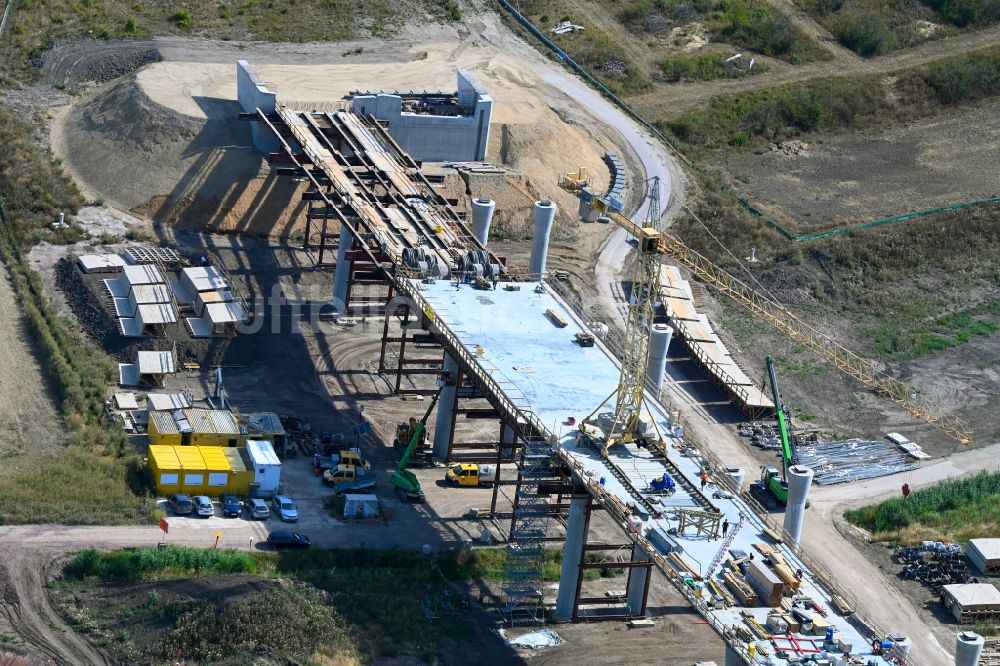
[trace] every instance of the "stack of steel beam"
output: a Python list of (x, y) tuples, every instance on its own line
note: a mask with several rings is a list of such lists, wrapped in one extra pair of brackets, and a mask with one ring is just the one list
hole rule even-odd
[(814, 481), (822, 486), (879, 477), (913, 469), (917, 466), (909, 462), (907, 457), (888, 442), (850, 439), (839, 441), (817, 443), (798, 447), (798, 463), (814, 470)]

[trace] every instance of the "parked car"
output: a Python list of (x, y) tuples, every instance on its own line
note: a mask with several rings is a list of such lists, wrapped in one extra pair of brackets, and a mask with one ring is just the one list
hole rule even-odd
[(191, 514), (194, 510), (194, 504), (189, 496), (182, 494), (174, 494), (169, 497), (168, 500), (169, 505), (175, 515), (186, 515)]
[(272, 509), (281, 520), (287, 522), (298, 522), (298, 514), (297, 509), (292, 501), (287, 496), (281, 495), (277, 495), (272, 500)]
[(305, 549), (310, 547), (311, 543), (310, 539), (306, 535), (291, 531), (276, 531), (270, 533), (267, 540), (270, 546), (275, 549)]
[(196, 515), (204, 517), (209, 517), (214, 516), (214, 509), (213, 504), (210, 498), (206, 496), (194, 496), (193, 501)]
[(254, 519), (266, 519), (270, 517), (270, 511), (267, 504), (262, 499), (249, 499), (245, 504), (249, 518)]
[(242, 503), (240, 499), (234, 495), (227, 493), (222, 495), (221, 499), (223, 514), (224, 517), (238, 517), (242, 511)]

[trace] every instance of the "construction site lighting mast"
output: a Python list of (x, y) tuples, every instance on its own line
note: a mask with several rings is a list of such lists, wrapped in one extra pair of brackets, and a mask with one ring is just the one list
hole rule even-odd
[[(659, 277), (662, 258), (659, 250), (660, 222), (659, 177), (654, 177), (650, 182), (647, 219), (642, 226), (636, 225), (623, 216), (615, 214), (610, 216), (636, 238), (637, 255), (632, 274), (632, 296), (627, 311), (621, 370), (618, 386), (582, 423), (584, 433), (589, 425), (603, 431), (595, 416), (613, 397), (615, 401), (614, 417), (610, 428), (606, 430), (603, 451), (605, 455), (610, 447), (619, 443), (629, 443), (641, 440), (652, 440), (662, 446), (662, 437), (645, 399), (644, 386), (648, 365), (649, 345), (655, 314), (655, 307), (659, 292)], [(655, 433), (655, 439), (647, 435), (643, 420), (643, 412), (649, 416), (648, 424)]]

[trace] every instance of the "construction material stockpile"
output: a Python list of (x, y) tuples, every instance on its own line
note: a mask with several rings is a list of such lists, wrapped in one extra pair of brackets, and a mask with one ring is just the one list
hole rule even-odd
[(856, 439), (817, 443), (799, 447), (798, 452), (798, 463), (814, 470), (814, 481), (820, 485), (829, 485), (884, 476), (914, 469), (918, 466), (909, 462), (907, 456), (899, 451), (891, 444), (886, 442)]

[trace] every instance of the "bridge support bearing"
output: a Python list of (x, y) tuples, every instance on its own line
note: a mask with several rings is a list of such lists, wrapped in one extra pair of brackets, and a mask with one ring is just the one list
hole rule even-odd
[(589, 529), (590, 508), (590, 496), (584, 497), (575, 497), (571, 500), (564, 547), (562, 565), (556, 603), (555, 616), (561, 620), (577, 620), (577, 615), (582, 578), (582, 570), (584, 547)]

